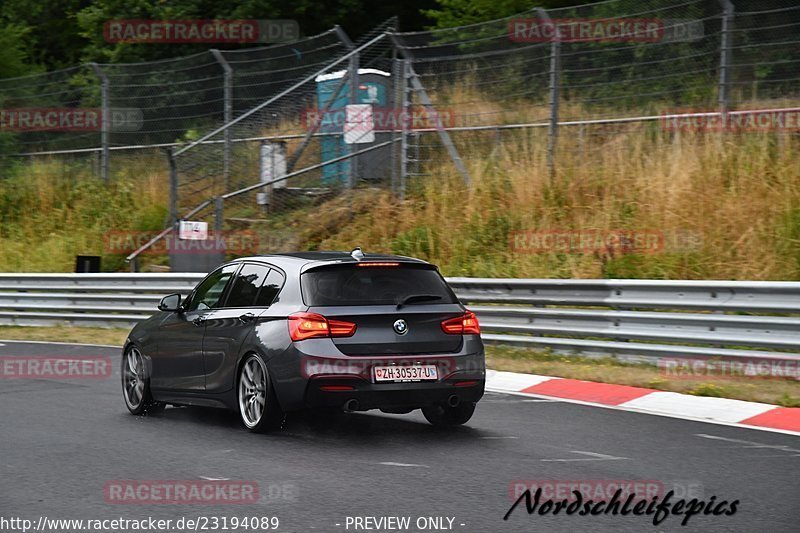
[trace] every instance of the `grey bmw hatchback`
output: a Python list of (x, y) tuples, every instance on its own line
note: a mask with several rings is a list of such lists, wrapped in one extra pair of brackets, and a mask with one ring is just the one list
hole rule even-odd
[(408, 413), (419, 408), (430, 423), (439, 426), (464, 424), (469, 421), (484, 392), (485, 376), (484, 349), (476, 316), (461, 304), (435, 266), (425, 261), (401, 256), (366, 254), (357, 248), (351, 252), (308, 252), (240, 258), (220, 266), (201, 281), (184, 300), (178, 293), (165, 296), (158, 305), (159, 312), (134, 327), (124, 345), (121, 370), (124, 401), (132, 414), (139, 415), (165, 408), (166, 404), (220, 407), (237, 411), (246, 429), (258, 432), (279, 428), (287, 412), (311, 409), (358, 411), (377, 409), (389, 413)]

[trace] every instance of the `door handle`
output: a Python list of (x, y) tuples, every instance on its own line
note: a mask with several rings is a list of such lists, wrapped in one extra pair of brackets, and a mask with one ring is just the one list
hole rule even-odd
[(206, 318), (203, 316), (198, 316), (191, 322), (196, 326), (201, 326), (205, 324)]
[(246, 323), (251, 321), (255, 319), (255, 315), (252, 313), (246, 313), (244, 314), (243, 314), (238, 317), (241, 322)]

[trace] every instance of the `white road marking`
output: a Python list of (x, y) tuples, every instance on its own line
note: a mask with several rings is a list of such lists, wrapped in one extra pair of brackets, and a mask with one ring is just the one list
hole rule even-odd
[(541, 399), (525, 399), (527, 400), (522, 400), (523, 403), (555, 403), (559, 400)]
[(713, 435), (700, 433), (702, 434), (694, 434), (699, 437), (714, 440), (719, 440), (744, 445), (742, 446), (736, 446), (742, 448), (763, 448), (774, 449), (790, 453), (800, 453), (800, 449), (791, 448), (786, 445), (772, 445), (739, 439), (734, 439)]
[(407, 467), (411, 467), (430, 468), (426, 465), (414, 464), (401, 463), (395, 462), (381, 462), (377, 464), (388, 466)]
[(198, 476), (202, 479), (210, 481), (226, 481), (230, 479), (228, 478), (216, 478), (204, 476)]
[(586, 458), (549, 459), (541, 459), (542, 462), (569, 462), (592, 461), (615, 460), (626, 460), (629, 458), (611, 456), (611, 455), (604, 454), (586, 451), (577, 451), (570, 451), (576, 454), (591, 456)]

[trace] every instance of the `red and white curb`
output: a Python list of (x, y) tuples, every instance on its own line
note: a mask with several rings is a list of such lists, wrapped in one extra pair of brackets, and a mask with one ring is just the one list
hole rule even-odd
[(657, 415), (783, 433), (800, 436), (800, 408), (786, 408), (768, 404), (721, 398), (696, 396), (636, 387), (545, 376), (487, 370), (486, 391), (555, 399), (567, 402)]

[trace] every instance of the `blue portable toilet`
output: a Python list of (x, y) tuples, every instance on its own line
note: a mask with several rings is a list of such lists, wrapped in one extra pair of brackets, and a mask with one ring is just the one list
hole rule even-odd
[[(321, 163), (350, 154), (351, 146), (345, 143), (343, 130), (346, 116), (345, 107), (349, 102), (350, 80), (345, 81), (337, 96), (333, 94), (347, 70), (343, 70), (322, 75), (316, 77), (317, 107), (321, 111), (333, 98), (333, 103), (323, 118), (319, 132), (335, 134), (321, 137)], [(371, 104), (376, 108), (387, 110), (393, 107), (390, 73), (376, 69), (364, 68), (358, 70), (358, 81), (357, 104)], [(386, 165), (379, 164), (389, 156), (389, 146), (359, 156), (358, 178), (367, 179), (380, 179), (386, 171)], [(329, 186), (346, 183), (350, 172), (351, 160), (339, 161), (322, 166), (323, 183)], [(357, 146), (353, 151), (369, 147), (371, 143), (364, 143)]]

